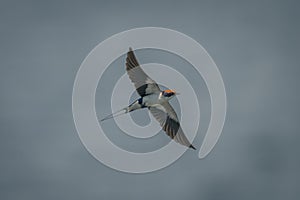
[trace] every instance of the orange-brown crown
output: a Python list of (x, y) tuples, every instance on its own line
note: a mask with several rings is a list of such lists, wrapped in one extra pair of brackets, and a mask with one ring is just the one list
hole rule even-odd
[(174, 96), (176, 93), (174, 90), (167, 89), (169, 90), (164, 90), (162, 93), (163, 96), (168, 97)]
[(174, 90), (168, 89), (163, 91), (166, 93), (176, 93)]

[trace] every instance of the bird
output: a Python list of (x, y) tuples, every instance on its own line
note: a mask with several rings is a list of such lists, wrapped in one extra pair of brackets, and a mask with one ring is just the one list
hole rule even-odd
[(131, 81), (134, 85), (138, 94), (141, 97), (128, 106), (101, 119), (100, 122), (137, 110), (147, 108), (154, 117), (159, 123), (162, 128), (168, 136), (176, 142), (182, 145), (192, 149), (197, 150), (189, 141), (185, 135), (180, 125), (179, 119), (175, 111), (171, 105), (170, 106), (169, 100), (179, 94), (174, 90), (169, 89), (161, 90), (158, 84), (152, 79), (147, 75), (141, 67), (136, 57), (132, 48), (130, 47), (127, 53), (126, 62), (126, 71)]

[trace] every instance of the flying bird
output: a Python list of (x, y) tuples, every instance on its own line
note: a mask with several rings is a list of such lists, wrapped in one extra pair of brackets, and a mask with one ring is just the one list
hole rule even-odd
[(193, 149), (197, 149), (188, 141), (180, 125), (180, 123), (176, 113), (172, 106), (170, 105), (169, 100), (178, 94), (173, 90), (168, 89), (163, 91), (159, 88), (158, 84), (145, 73), (139, 64), (131, 47), (127, 54), (126, 63), (126, 71), (130, 79), (134, 85), (138, 94), (140, 95), (140, 98), (128, 106), (114, 113), (113, 113), (102, 119), (99, 121), (102, 121), (124, 114), (140, 109), (147, 108), (154, 117), (159, 123), (162, 128), (170, 138), (180, 144)]

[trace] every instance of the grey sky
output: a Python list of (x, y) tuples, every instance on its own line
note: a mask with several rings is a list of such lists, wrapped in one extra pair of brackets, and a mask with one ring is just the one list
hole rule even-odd
[[(121, 1), (1, 1), (0, 12), (1, 30), (0, 47), (0, 89), (1, 93), (0, 132), (0, 199), (146, 199), (223, 199), (298, 199), (300, 195), (299, 188), (300, 175), (299, 120), (300, 115), (299, 74), (299, 3), (295, 1), (260, 1), (149, 1), (145, 2)], [(176, 162), (167, 168), (153, 173), (138, 175), (128, 174), (115, 171), (101, 164), (88, 153), (80, 141), (73, 122), (71, 105), (73, 84), (76, 73), (85, 56), (100, 42), (113, 34), (129, 29), (144, 26), (158, 26), (177, 30), (190, 36), (202, 44), (217, 64), (222, 74), (227, 91), (228, 109), (226, 122), (223, 133), (218, 143), (209, 156), (203, 160), (198, 160), (196, 152), (188, 151)], [(145, 62), (160, 62), (178, 67), (184, 66), (191, 70), (183, 61), (174, 62), (175, 57), (166, 53), (140, 51), (138, 55)], [(202, 96), (201, 88), (205, 88), (199, 79), (199, 92), (203, 113), (207, 113), (207, 91)], [(163, 140), (152, 138), (159, 147), (169, 140), (165, 137), (159, 137)], [(128, 138), (116, 135), (111, 136), (112, 140), (121, 143)], [(103, 98), (97, 95), (99, 102), (96, 109), (101, 110), (101, 101), (106, 102), (108, 97)], [(194, 143), (199, 147), (204, 136), (199, 134)], [(204, 127), (209, 118), (204, 116)], [(156, 149), (148, 144), (147, 149)], [(122, 64), (122, 58), (115, 63)], [(138, 143), (136, 148), (142, 148)]]

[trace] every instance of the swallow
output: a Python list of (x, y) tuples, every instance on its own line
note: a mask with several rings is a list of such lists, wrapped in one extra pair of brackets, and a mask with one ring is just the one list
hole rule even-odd
[(175, 111), (168, 101), (180, 93), (170, 89), (164, 90), (163, 91), (159, 88), (158, 84), (145, 73), (141, 67), (132, 49), (133, 48), (129, 48), (126, 59), (126, 71), (131, 81), (134, 85), (138, 94), (141, 97), (128, 106), (116, 112), (111, 114), (100, 120), (102, 121), (122, 115), (136, 110), (141, 109), (147, 108), (154, 117), (159, 123), (162, 128), (170, 138), (180, 144), (195, 150), (197, 149), (189, 142), (182, 129), (177, 115)]

